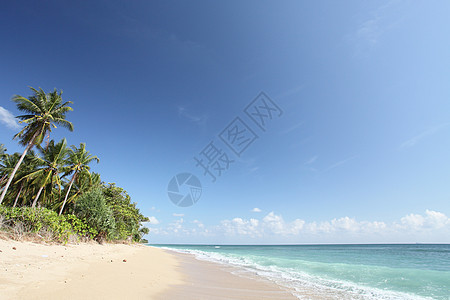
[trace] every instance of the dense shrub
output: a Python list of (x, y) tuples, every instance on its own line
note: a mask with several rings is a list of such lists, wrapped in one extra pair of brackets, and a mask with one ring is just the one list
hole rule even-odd
[(109, 183), (107, 186), (105, 183), (102, 187), (103, 194), (107, 205), (112, 211), (116, 226), (112, 234), (113, 239), (122, 240), (131, 239), (137, 242), (140, 242), (143, 235), (148, 233), (148, 228), (141, 228), (141, 223), (149, 220), (145, 216), (141, 214), (135, 203), (131, 203), (131, 198), (125, 190), (117, 186), (113, 183)]
[(77, 217), (82, 220), (91, 228), (93, 228), (97, 233), (95, 237), (97, 240), (102, 241), (107, 238), (113, 238), (114, 231), (116, 226), (112, 211), (107, 205), (101, 189), (96, 188), (80, 196), (77, 200), (74, 207), (74, 211)]
[(73, 235), (80, 237), (92, 237), (96, 232), (81, 220), (71, 214), (58, 216), (57, 212), (44, 208), (40, 208), (34, 209), (30, 207), (10, 208), (11, 207), (0, 206), (0, 214), (4, 227), (11, 228), (21, 227), (24, 232), (38, 233), (47, 232), (51, 234), (50, 238), (55, 241), (63, 242), (67, 242), (70, 236)]

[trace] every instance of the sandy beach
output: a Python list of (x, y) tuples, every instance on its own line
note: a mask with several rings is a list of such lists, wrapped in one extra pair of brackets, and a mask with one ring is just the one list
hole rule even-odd
[(123, 299), (127, 297), (135, 299), (152, 299), (170, 286), (182, 283), (182, 275), (175, 268), (177, 261), (175, 257), (155, 248), (138, 245), (100, 245), (95, 243), (75, 245), (46, 245), (23, 242), (8, 241), (0, 240), (0, 299)]
[(187, 254), (168, 252), (175, 255), (178, 261), (176, 268), (183, 274), (183, 284), (175, 285), (170, 288), (163, 291), (158, 299), (182, 299), (186, 300), (207, 299), (215, 300), (236, 299), (288, 299), (297, 299), (290, 291), (283, 289), (271, 281), (234, 267), (211, 262), (197, 260), (191, 254)]
[(240, 276), (230, 273), (234, 271), (216, 264), (199, 261), (189, 255), (178, 254), (157, 248), (140, 245), (109, 244), (47, 245), (6, 240), (0, 240), (0, 299), (171, 299), (295, 299), (289, 292), (281, 289), (272, 282), (246, 276)]

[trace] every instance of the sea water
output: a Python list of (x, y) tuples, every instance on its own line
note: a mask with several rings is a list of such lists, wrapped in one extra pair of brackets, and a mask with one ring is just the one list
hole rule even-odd
[(197, 259), (235, 266), (271, 280), (280, 285), (293, 291), (294, 295), (301, 299), (308, 299), (312, 293), (318, 297), (337, 299), (450, 299), (450, 245), (420, 244), (392, 244), (384, 245), (269, 245), (254, 246), (246, 245), (152, 245), (184, 253), (194, 254)]

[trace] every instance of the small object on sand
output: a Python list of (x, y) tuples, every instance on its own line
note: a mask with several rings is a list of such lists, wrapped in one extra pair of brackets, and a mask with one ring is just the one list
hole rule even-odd
[(127, 262), (127, 260), (125, 259), (123, 259), (123, 262)]
[(0, 250), (1, 253), (3, 251), (1, 250)]
[(67, 283), (67, 281), (64, 281), (64, 283)]
[(12, 247), (13, 250), (16, 250), (16, 247)]
[(113, 260), (110, 261), (113, 262)]

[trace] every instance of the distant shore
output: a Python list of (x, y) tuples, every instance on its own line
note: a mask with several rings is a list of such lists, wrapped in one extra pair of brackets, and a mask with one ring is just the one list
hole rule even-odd
[(47, 245), (0, 239), (0, 299), (181, 299), (296, 299), (290, 293), (281, 289), (272, 282), (234, 275), (216, 264), (199, 261), (189, 255), (179, 254), (157, 248), (141, 245), (132, 245), (114, 244), (100, 245), (95, 243), (74, 245)]

